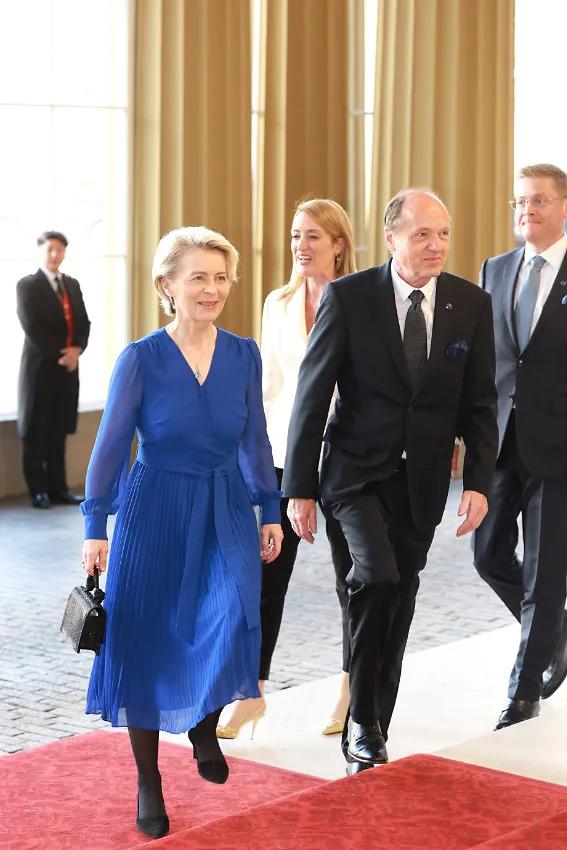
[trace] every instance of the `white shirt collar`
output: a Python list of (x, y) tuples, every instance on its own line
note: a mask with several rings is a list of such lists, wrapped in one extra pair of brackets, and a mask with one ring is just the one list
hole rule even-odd
[(523, 267), (527, 265), (532, 259), (536, 255), (542, 256), (556, 271), (558, 271), (567, 251), (567, 234), (564, 233), (559, 240), (544, 251), (539, 253), (534, 250), (526, 244), (524, 258)]
[[(55, 280), (56, 274), (51, 271), (44, 267), (40, 267), (42, 272), (43, 272), (52, 286), (52, 288), (55, 284)], [(62, 280), (62, 275), (60, 271), (57, 274)]]
[[(392, 279), (396, 293), (402, 301), (409, 299), (410, 295), (417, 289), (407, 283), (398, 273), (392, 260), (390, 268)], [(423, 294), (426, 301), (431, 302), (434, 296), (435, 292), (437, 277), (432, 277), (425, 285), (419, 288)]]

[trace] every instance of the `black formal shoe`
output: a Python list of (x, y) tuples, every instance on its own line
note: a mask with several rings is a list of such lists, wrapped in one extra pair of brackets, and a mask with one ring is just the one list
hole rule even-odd
[(348, 739), (348, 755), (357, 761), (373, 764), (384, 764), (388, 762), (388, 756), (385, 741), (378, 721), (368, 726), (357, 723), (350, 718), (349, 720)]
[(364, 763), (359, 761), (355, 761), (355, 762), (347, 764), (346, 771), (346, 776), (352, 776), (369, 769), (374, 767), (374, 764), (370, 763)]
[(50, 497), (52, 504), (79, 505), (84, 499), (84, 495), (75, 494), (68, 490), (66, 490), (51, 495)]
[(509, 700), (507, 708), (502, 712), (494, 729), (496, 731), (538, 716), (540, 712), (540, 700), (531, 701), (520, 699)]
[(543, 679), (542, 698), (545, 699), (551, 696), (560, 686), (567, 676), (567, 612), (564, 612), (563, 617), (560, 635), (551, 661), (549, 666), (543, 675)]
[(44, 492), (34, 494), (31, 498), (31, 503), (34, 508), (43, 509), (47, 509), (50, 507), (51, 503), (49, 496)]
[(145, 834), (155, 838), (159, 838), (167, 834), (169, 830), (169, 819), (167, 814), (142, 817), (139, 816), (139, 795), (138, 797), (138, 812), (136, 822), (137, 829)]

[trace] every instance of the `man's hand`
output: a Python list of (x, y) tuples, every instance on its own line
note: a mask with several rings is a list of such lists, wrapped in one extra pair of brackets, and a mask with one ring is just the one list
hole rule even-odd
[(466, 519), (458, 528), (456, 534), (457, 537), (463, 536), (478, 528), (486, 515), (488, 508), (488, 502), (486, 496), (476, 491), (467, 490), (463, 492), (458, 512), (459, 517), (466, 515)]
[(79, 358), (83, 350), (77, 346), (70, 346), (60, 349), (61, 356), (58, 361), (58, 364), (66, 368), (69, 373), (77, 370)]
[(314, 542), (314, 535), (317, 531), (317, 524), (316, 503), (314, 499), (290, 498), (288, 503), (287, 514), (294, 531), (301, 538), (310, 543)]

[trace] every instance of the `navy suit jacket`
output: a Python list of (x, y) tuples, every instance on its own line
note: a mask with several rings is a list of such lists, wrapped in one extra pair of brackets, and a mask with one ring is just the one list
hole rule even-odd
[(480, 278), (481, 287), (492, 296), (494, 326), (496, 345), (496, 381), (498, 393), (498, 425), (501, 446), (512, 409), (515, 404), (515, 421), (518, 450), (523, 464), (535, 478), (555, 478), (567, 475), (567, 255), (565, 256), (536, 326), (524, 351), (519, 351), (514, 320), (514, 298), (519, 272), (523, 263), (524, 247), (486, 260), (481, 269)]

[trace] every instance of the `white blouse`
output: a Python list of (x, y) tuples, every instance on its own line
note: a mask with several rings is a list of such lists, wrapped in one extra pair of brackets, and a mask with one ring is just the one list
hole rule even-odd
[(264, 305), (261, 338), (261, 352), (263, 368), (263, 399), (269, 437), (272, 447), (275, 466), (280, 468), (284, 466), (288, 428), (298, 380), (299, 368), (307, 347), (307, 334), (305, 312), (306, 283), (302, 283), (292, 296), (281, 299), (281, 290), (275, 290), (268, 294)]
[[(281, 290), (275, 290), (267, 295), (264, 305), (261, 338), (261, 354), (263, 370), (263, 400), (267, 423), (268, 434), (272, 448), (275, 467), (284, 468), (288, 429), (296, 391), (300, 366), (307, 347), (308, 338), (305, 311), (306, 286), (304, 281), (292, 296), (281, 299)], [(329, 413), (334, 409), (335, 391)]]

